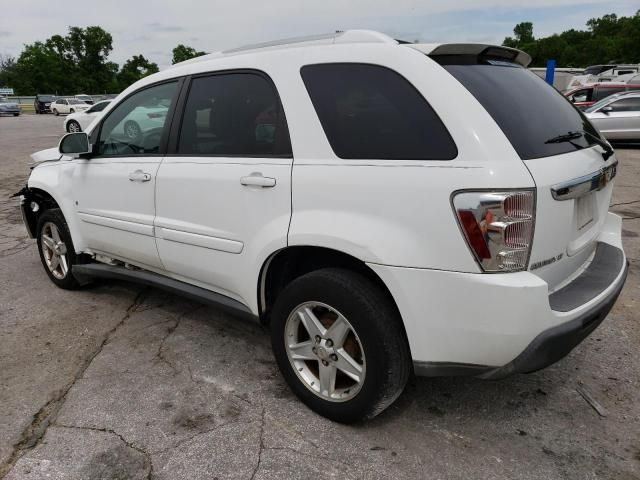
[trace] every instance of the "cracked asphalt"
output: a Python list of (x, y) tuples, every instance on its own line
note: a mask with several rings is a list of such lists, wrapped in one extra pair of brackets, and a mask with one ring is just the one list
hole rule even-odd
[[(640, 199), (640, 148), (617, 148), (621, 167), (611, 208), (624, 217), (624, 241), (631, 264), (628, 282), (612, 313), (598, 330), (564, 360), (544, 371), (499, 381), (484, 381), (471, 378), (413, 379), (404, 394), (390, 409), (369, 423), (352, 426), (337, 425), (310, 412), (290, 392), (280, 376), (270, 350), (268, 335), (263, 328), (219, 311), (159, 291), (124, 283), (106, 282), (73, 293), (55, 288), (43, 272), (34, 241), (27, 238), (15, 200), (7, 197), (19, 189), (27, 177), (30, 152), (56, 145), (62, 131), (62, 117), (26, 115), (0, 118), (0, 479), (229, 479), (312, 478), (371, 479), (394, 478), (447, 479), (640, 479), (640, 328), (639, 321)], [(599, 404), (599, 412), (586, 401), (580, 390)]]

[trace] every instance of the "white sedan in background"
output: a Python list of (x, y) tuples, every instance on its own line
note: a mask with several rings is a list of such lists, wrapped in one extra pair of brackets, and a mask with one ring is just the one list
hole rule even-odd
[(67, 116), (64, 123), (64, 131), (71, 133), (84, 131), (96, 117), (100, 115), (105, 108), (112, 100), (104, 100), (93, 105), (85, 111), (73, 113)]
[(78, 112), (83, 112), (91, 106), (84, 102), (73, 98), (67, 98), (69, 99), (61, 98), (63, 99), (58, 99), (51, 103), (51, 112), (55, 114), (56, 116), (62, 114), (68, 114)]
[(632, 91), (612, 95), (604, 99), (585, 110), (585, 114), (594, 126), (610, 141), (636, 141), (640, 140), (640, 92)]

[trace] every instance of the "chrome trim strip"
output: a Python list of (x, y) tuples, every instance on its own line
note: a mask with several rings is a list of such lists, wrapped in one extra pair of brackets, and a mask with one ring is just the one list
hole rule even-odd
[(598, 191), (604, 188), (617, 175), (617, 161), (612, 164), (601, 169), (600, 171), (571, 180), (554, 185), (551, 188), (552, 197), (556, 200), (561, 201), (578, 198), (592, 191)]

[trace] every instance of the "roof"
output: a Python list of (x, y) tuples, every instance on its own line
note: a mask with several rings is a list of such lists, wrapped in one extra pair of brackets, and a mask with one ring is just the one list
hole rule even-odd
[(500, 57), (520, 64), (526, 67), (531, 61), (531, 57), (525, 52), (512, 48), (488, 44), (476, 43), (454, 43), (444, 44), (434, 43), (424, 44), (399, 41), (379, 32), (370, 30), (347, 30), (334, 33), (291, 38), (242, 46), (201, 56), (176, 64), (172, 68), (189, 64), (199, 63), (229, 56), (292, 48), (297, 48), (320, 45), (355, 44), (360, 44), (364, 43), (373, 44), (399, 45), (415, 49), (430, 56), (459, 55), (479, 55), (488, 52)]

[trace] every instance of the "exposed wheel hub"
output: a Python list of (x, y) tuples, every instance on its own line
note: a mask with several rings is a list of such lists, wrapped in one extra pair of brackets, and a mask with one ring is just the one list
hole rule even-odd
[(365, 358), (363, 348), (355, 329), (342, 314), (328, 305), (317, 302), (307, 302), (297, 307), (290, 315), (285, 326), (285, 345), (288, 357), (297, 375), (306, 387), (324, 400), (339, 402), (351, 399), (359, 392), (365, 377)]

